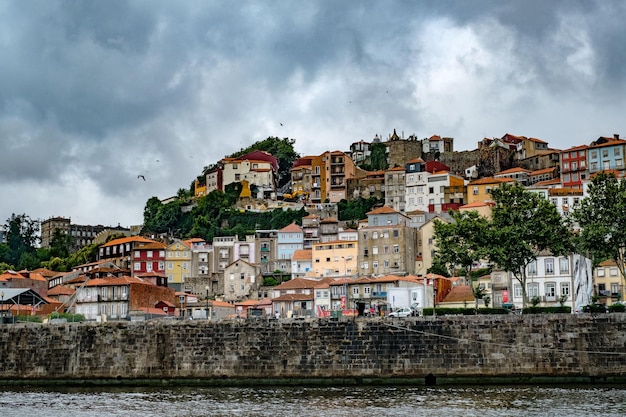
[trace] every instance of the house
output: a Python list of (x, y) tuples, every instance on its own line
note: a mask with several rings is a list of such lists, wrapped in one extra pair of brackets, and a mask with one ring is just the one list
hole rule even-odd
[(615, 261), (613, 260), (607, 260), (600, 263), (593, 271), (594, 283), (594, 294), (599, 297), (597, 302), (610, 305), (618, 301), (626, 300), (626, 294), (624, 290), (624, 279)]
[(261, 278), (260, 269), (255, 265), (240, 259), (234, 261), (224, 269), (223, 282), (224, 293), (223, 300), (227, 302), (231, 302), (240, 301), (247, 298), (252, 294), (257, 292), (263, 282)]
[(399, 212), (404, 212), (406, 208), (405, 200), (406, 192), (405, 194), (406, 172), (404, 166), (394, 167), (388, 170), (385, 175), (385, 206), (390, 207)]
[(165, 259), (166, 266), (165, 271), (168, 281), (168, 285), (177, 290), (180, 290), (184, 287), (185, 279), (191, 276), (191, 262), (192, 258), (191, 251), (191, 247), (183, 241), (179, 240), (176, 240), (165, 247), (166, 254)]
[[(278, 260), (290, 260), (292, 257), (295, 250), (303, 249), (304, 241), (304, 236), (302, 228), (294, 223), (293, 223), (279, 230), (277, 236)], [(281, 270), (287, 270), (286, 266), (285, 268), (281, 268)]]
[(312, 274), (312, 249), (303, 249), (294, 251), (291, 261), (291, 278), (303, 277)]
[(506, 178), (514, 180), (524, 186), (531, 184), (529, 178), (532, 171), (519, 167), (515, 167), (506, 170), (495, 173), (494, 176), (495, 179), (504, 179)]
[(563, 188), (583, 189), (583, 183), (589, 179), (589, 174), (587, 160), (587, 151), (589, 147), (586, 145), (576, 146), (560, 151), (560, 177)]
[(319, 280), (304, 278), (294, 278), (294, 279), (284, 282), (276, 286), (272, 290), (272, 296), (273, 314), (283, 317), (291, 317), (295, 315), (314, 317), (314, 290), (316, 286), (320, 284)]
[(504, 183), (512, 183), (516, 180), (506, 177), (501, 178), (489, 177), (479, 178), (468, 183), (467, 188), (467, 204), (475, 202), (492, 202), (491, 190), (500, 186)]
[(153, 273), (161, 274), (165, 273), (166, 251), (166, 245), (161, 242), (151, 242), (140, 246), (136, 246), (132, 255), (132, 266), (131, 275), (134, 276), (146, 273)]
[(23, 289), (31, 289), (41, 296), (46, 298), (48, 291), (48, 280), (40, 273), (31, 272), (24, 270), (17, 272), (10, 270), (8, 270), (1, 274), (0, 275), (0, 289), (18, 288)]
[(623, 176), (625, 168), (624, 161), (624, 157), (626, 150), (626, 140), (622, 139), (617, 134), (612, 137), (601, 137), (591, 143), (587, 150), (587, 159), (589, 174), (592, 175), (600, 171), (607, 171), (612, 170), (619, 171), (617, 177)]
[(123, 269), (130, 270), (133, 254), (135, 249), (146, 244), (150, 244), (155, 243), (155, 241), (139, 236), (131, 236), (122, 238), (114, 239), (104, 244), (99, 248), (98, 259), (100, 261), (104, 260), (110, 262)]
[(354, 275), (357, 271), (358, 241), (342, 241), (337, 240), (330, 242), (324, 242), (313, 245), (312, 252), (312, 270), (310, 275), (316, 277), (334, 277)]
[(391, 274), (398, 275), (415, 273), (415, 264), (417, 237), (416, 230), (409, 226), (410, 220), (407, 216), (387, 206), (383, 206), (367, 213), (368, 219), (368, 224), (358, 230), (358, 248), (359, 252), (357, 269), (360, 276), (386, 275)]
[(88, 320), (99, 320), (103, 318), (117, 320), (127, 320), (133, 311), (141, 311), (146, 308), (153, 308), (160, 302), (165, 301), (171, 303), (175, 303), (175, 294), (173, 289), (155, 285), (137, 277), (124, 276), (120, 277), (100, 278), (91, 279), (76, 289), (76, 299), (73, 313), (81, 314)]
[[(442, 301), (437, 304), (437, 308), (474, 308), (476, 301), (472, 287), (468, 285), (459, 285), (457, 286), (453, 286), (450, 291), (445, 297)], [(479, 304), (479, 308), (484, 306)]]

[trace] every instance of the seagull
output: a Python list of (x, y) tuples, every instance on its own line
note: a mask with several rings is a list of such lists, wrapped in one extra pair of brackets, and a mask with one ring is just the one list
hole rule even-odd
[(281, 127), (282, 125), (283, 127), (283, 123), (279, 123)]
[(139, 175), (138, 174), (137, 179), (143, 179), (143, 181), (147, 181), (146, 180), (144, 175)]

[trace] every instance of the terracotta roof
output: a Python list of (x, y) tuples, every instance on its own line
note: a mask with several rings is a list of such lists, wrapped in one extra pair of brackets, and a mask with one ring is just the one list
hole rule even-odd
[(447, 295), (442, 302), (445, 303), (455, 303), (468, 301), (474, 302), (475, 298), (473, 294), (473, 291), (471, 287), (466, 285), (461, 285), (457, 286), (453, 286), (450, 291)]
[(166, 247), (165, 243), (159, 242), (151, 242), (153, 243), (148, 243), (144, 245), (134, 248), (136, 250), (146, 250), (161, 249), (165, 249)]
[(299, 260), (303, 261), (306, 260), (311, 261), (312, 259), (312, 250), (310, 249), (298, 249), (300, 250), (295, 250), (292, 257), (292, 260)]
[(398, 213), (397, 211), (390, 207), (386, 206), (382, 206), (371, 211), (365, 214), (369, 215), (388, 214), (394, 214)]
[(495, 174), (493, 175), (500, 175), (516, 173), (520, 172), (525, 173), (529, 173), (532, 171), (519, 167), (515, 167), (502, 171), (498, 172)]
[(320, 281), (310, 279), (302, 278), (298, 277), (282, 283), (274, 287), (274, 290), (279, 290), (300, 289), (311, 289), (318, 285)]
[(104, 286), (121, 285), (133, 283), (148, 285), (153, 285), (153, 284), (142, 279), (137, 277), (124, 276), (120, 277), (116, 277), (98, 278), (92, 279), (86, 283), (86, 286)]
[(130, 236), (132, 237), (127, 237), (115, 239), (108, 242), (103, 245), (102, 246), (102, 247), (113, 246), (120, 244), (130, 243), (132, 242), (143, 243), (152, 243), (156, 241), (139, 236)]
[(403, 166), (399, 166), (401, 167), (394, 167), (387, 170), (389, 171), (405, 171), (405, 167)]
[(73, 295), (76, 291), (68, 287), (61, 285), (59, 285), (54, 287), (47, 292), (48, 296), (70, 295)]
[(337, 219), (332, 217), (328, 217), (320, 221), (320, 223), (338, 223), (338, 221)]
[(469, 203), (464, 205), (460, 207), (460, 209), (473, 208), (489, 206), (489, 207), (493, 207), (494, 205), (493, 203), (489, 203), (480, 201), (474, 201), (476, 202)]
[(41, 274), (42, 276), (47, 277), (53, 277), (59, 274), (57, 273), (59, 272), (52, 271), (45, 268), (39, 268), (32, 271), (32, 272)]
[(548, 173), (553, 172), (556, 170), (556, 167), (548, 167), (550, 168), (546, 168), (537, 170), (531, 172), (530, 175), (539, 175)]
[(227, 302), (215, 300), (214, 301), (210, 301), (210, 304), (214, 307), (230, 308), (235, 309), (235, 306)]
[(272, 299), (273, 302), (280, 301), (298, 301), (313, 300), (315, 295), (311, 294), (306, 294), (298, 293), (296, 294), (284, 294), (278, 297)]
[(413, 163), (423, 163), (425, 162), (422, 158), (418, 157), (413, 159), (412, 159), (407, 162), (408, 164)]
[(514, 182), (514, 180), (510, 178), (504, 178), (484, 177), (486, 178), (481, 178), (470, 182), (467, 186), (476, 185), (497, 184), (499, 184), (509, 182)]
[(534, 184), (533, 183), (533, 187), (537, 187), (551, 185), (560, 184), (561, 182), (560, 178), (554, 178), (552, 179), (546, 180), (538, 182)]
[(537, 138), (530, 137), (529, 139), (528, 137), (528, 140), (533, 142), (547, 144), (548, 142), (542, 140)]
[(302, 230), (300, 226), (299, 226), (295, 223), (291, 223), (291, 224), (279, 230), (279, 232), (286, 233), (302, 232)]

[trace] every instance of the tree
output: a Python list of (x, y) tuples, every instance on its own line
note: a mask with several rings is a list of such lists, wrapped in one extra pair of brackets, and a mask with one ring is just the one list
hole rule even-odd
[(474, 264), (485, 258), (487, 254), (486, 248), (487, 244), (487, 237), (486, 232), (488, 228), (488, 220), (474, 211), (459, 212), (457, 211), (450, 211), (449, 215), (453, 218), (450, 223), (439, 220), (434, 220), (434, 236), (437, 248), (435, 255), (448, 270), (452, 275), (456, 275), (455, 271), (459, 266), (463, 271), (463, 275), (469, 278)]
[(511, 273), (521, 286), (523, 297), (523, 304), (525, 308), (528, 300), (526, 287), (527, 277), (526, 270), (528, 265), (536, 260), (540, 252), (549, 251), (556, 256), (568, 254), (572, 249), (572, 235), (563, 218), (558, 212), (555, 206), (539, 194), (528, 191), (518, 184), (510, 185), (505, 183), (501, 186), (492, 190), (491, 194), (495, 204), (492, 211), (492, 216), (488, 233), (488, 258), (500, 268)]
[[(453, 219), (449, 223), (438, 220), (434, 221), (434, 236), (437, 249), (435, 255), (438, 264), (444, 265), (447, 270), (454, 276), (457, 268), (461, 268), (466, 279), (472, 282), (474, 281), (472, 272), (473, 266), (481, 260), (486, 259), (488, 242), (487, 240), (488, 220), (474, 211), (459, 212), (455, 211), (448, 212)], [(482, 288), (472, 286), (476, 302), (476, 310), (478, 306), (478, 299), (482, 299), (484, 292)]]
[(608, 259), (615, 261), (623, 279), (625, 271), (626, 229), (626, 181), (617, 179), (613, 173), (600, 172), (589, 182), (588, 195), (574, 211), (571, 215), (580, 229), (576, 241), (580, 250), (588, 254), (595, 267), (601, 262)]
[(25, 253), (34, 255), (39, 238), (39, 223), (25, 214), (18, 215), (12, 214), (11, 218), (7, 220), (7, 224), (5, 224), (6, 238), (10, 253), (8, 263), (15, 265), (20, 268), (20, 260)]

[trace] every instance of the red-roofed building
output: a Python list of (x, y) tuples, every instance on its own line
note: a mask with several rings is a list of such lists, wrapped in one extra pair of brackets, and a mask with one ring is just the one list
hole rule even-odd
[(140, 246), (136, 246), (131, 256), (132, 260), (132, 276), (135, 276), (146, 273), (150, 273), (165, 274), (166, 244), (159, 242), (152, 242)]
[(133, 311), (143, 311), (147, 308), (155, 308), (158, 302), (176, 303), (174, 289), (155, 285), (140, 278), (127, 276), (121, 277), (95, 278), (86, 282), (84, 286), (77, 288), (75, 308), (73, 312), (81, 314), (88, 320), (99, 320), (103, 318), (117, 320), (127, 320)]
[(132, 257), (135, 249), (146, 244), (156, 243), (153, 240), (139, 236), (132, 236), (112, 240), (102, 245), (99, 249), (99, 253), (98, 260), (103, 260), (111, 262), (120, 267), (126, 269), (131, 269)]
[(564, 188), (572, 188), (583, 189), (583, 182), (587, 181), (589, 178), (587, 159), (587, 149), (590, 148), (586, 145), (579, 146), (576, 146), (560, 151), (560, 166), (561, 182)]

